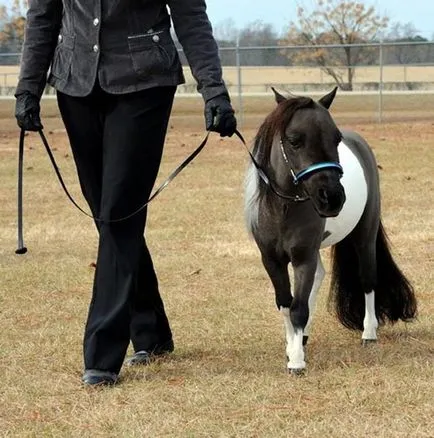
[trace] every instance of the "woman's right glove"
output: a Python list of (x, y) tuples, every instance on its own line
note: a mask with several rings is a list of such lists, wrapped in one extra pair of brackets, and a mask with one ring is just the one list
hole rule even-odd
[(26, 131), (38, 131), (44, 128), (43, 127), (40, 118), (40, 99), (32, 93), (26, 91), (17, 95), (16, 96), (15, 117), (16, 117), (18, 126)]

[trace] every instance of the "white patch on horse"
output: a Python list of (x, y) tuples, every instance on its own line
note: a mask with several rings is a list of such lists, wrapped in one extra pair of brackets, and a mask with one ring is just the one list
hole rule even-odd
[(257, 199), (258, 194), (259, 176), (257, 171), (254, 165), (251, 162), (246, 173), (245, 184), (245, 200), (244, 209), (246, 225), (248, 231), (252, 234), (254, 229), (258, 223), (259, 208), (258, 197)]
[(304, 358), (303, 335), (303, 329), (295, 329), (291, 344), (289, 350), (289, 361), (286, 367), (291, 370), (302, 370), (306, 368), (306, 364)]
[(339, 159), (344, 171), (341, 182), (344, 187), (346, 196), (346, 200), (341, 211), (337, 217), (329, 218), (326, 219), (325, 229), (329, 234), (321, 244), (321, 248), (327, 247), (333, 245), (342, 240), (353, 230), (359, 221), (362, 215), (366, 205), (368, 194), (368, 188), (363, 169), (357, 157), (348, 146), (341, 142), (338, 147)]
[(303, 337), (303, 330), (300, 329), (294, 330), (294, 328), (290, 318), (290, 308), (280, 307), (280, 310), (283, 316), (284, 320), (285, 331), (287, 344), (286, 347), (286, 354), (289, 360), (286, 367), (290, 370), (300, 370), (305, 369), (306, 365), (304, 360)]
[(365, 315), (363, 323), (364, 330), (362, 336), (362, 340), (377, 340), (377, 333), (378, 323), (375, 312), (375, 293), (373, 290), (370, 294), (365, 294)]
[(309, 309), (309, 316), (308, 321), (304, 330), (304, 336), (309, 336), (310, 329), (313, 318), (313, 314), (314, 314), (317, 296), (325, 275), (325, 271), (320, 254), (318, 252), (318, 257), (317, 266), (314, 278), (314, 282), (309, 297), (308, 305)]

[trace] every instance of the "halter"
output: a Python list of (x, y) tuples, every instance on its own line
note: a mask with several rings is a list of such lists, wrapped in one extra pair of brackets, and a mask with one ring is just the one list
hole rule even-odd
[(341, 175), (343, 174), (343, 168), (338, 162), (328, 161), (313, 164), (302, 170), (297, 173), (295, 173), (291, 166), (287, 156), (284, 149), (282, 138), (280, 141), (280, 147), (283, 157), (285, 161), (288, 165), (292, 176), (294, 185), (298, 185), (302, 180), (306, 179), (316, 172), (328, 169), (334, 169), (338, 170)]

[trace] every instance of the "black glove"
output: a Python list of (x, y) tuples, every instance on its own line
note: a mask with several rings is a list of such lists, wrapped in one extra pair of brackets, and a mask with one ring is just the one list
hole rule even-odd
[(231, 105), (229, 97), (226, 95), (220, 95), (208, 100), (205, 104), (205, 115), (206, 129), (217, 132), (223, 137), (227, 136), (231, 137), (235, 131), (238, 124), (234, 115), (234, 111)]
[(15, 116), (19, 127), (27, 131), (37, 131), (43, 128), (40, 118), (40, 99), (36, 96), (26, 91), (16, 96)]

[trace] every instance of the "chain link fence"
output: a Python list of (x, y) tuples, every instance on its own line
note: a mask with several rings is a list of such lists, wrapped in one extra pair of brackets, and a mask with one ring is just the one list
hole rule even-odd
[[(242, 119), (244, 99), (250, 96), (258, 96), (270, 93), (271, 87), (275, 87), (284, 92), (303, 93), (309, 94), (326, 92), (337, 84), (342, 91), (357, 94), (375, 94), (378, 98), (378, 116), (381, 121), (383, 106), (383, 95), (405, 93), (434, 93), (434, 42), (387, 42), (351, 45), (289, 46), (220, 46), (220, 55), (224, 71), (224, 79), (237, 105)], [(18, 80), (20, 53), (0, 53), (0, 95), (12, 97)], [(187, 83), (179, 87), (178, 93), (182, 95), (196, 94), (196, 84), (189, 69), (183, 51), (179, 50), (184, 69)], [(47, 87), (46, 95), (54, 94), (52, 87)]]

